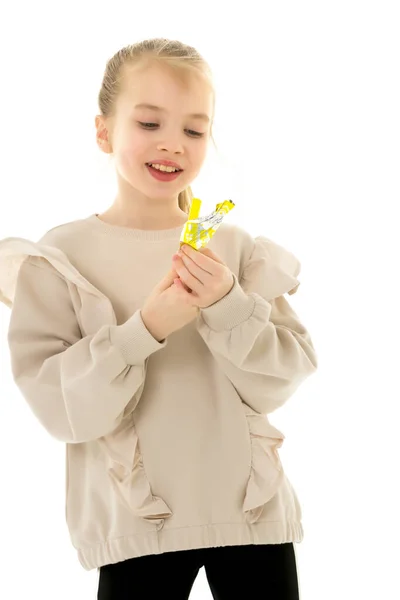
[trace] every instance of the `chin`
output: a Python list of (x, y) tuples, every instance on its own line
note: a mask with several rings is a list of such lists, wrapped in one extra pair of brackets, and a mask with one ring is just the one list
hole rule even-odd
[(166, 200), (164, 201), (170, 200), (174, 198), (177, 198), (179, 194), (182, 190), (172, 191), (173, 190), (168, 191), (160, 189), (157, 191), (153, 189), (145, 189), (141, 190), (143, 194), (147, 197), (151, 199), (158, 200)]

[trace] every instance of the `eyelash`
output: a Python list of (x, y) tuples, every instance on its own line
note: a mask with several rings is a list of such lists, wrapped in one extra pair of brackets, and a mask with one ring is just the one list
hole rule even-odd
[[(193, 130), (186, 130), (184, 131), (188, 131), (191, 136), (193, 137), (197, 137), (199, 138), (204, 136), (204, 133), (197, 132)], [(156, 125), (157, 127), (157, 124), (153, 123), (139, 122), (140, 125), (146, 129), (150, 130), (154, 130), (154, 127), (147, 127), (150, 125)]]

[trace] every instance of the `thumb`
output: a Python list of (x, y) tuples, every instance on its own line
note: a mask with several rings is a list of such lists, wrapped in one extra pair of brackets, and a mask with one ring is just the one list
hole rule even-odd
[(160, 291), (164, 291), (170, 287), (175, 283), (174, 281), (175, 279), (179, 279), (182, 286), (187, 292), (191, 293), (192, 291), (180, 278), (179, 274), (177, 272), (173, 267), (167, 274), (160, 284), (161, 285), (160, 290)]
[(167, 289), (173, 285), (174, 281), (175, 278), (179, 277), (179, 276), (174, 268), (171, 268), (168, 272), (159, 283), (156, 287), (159, 291), (163, 291)]

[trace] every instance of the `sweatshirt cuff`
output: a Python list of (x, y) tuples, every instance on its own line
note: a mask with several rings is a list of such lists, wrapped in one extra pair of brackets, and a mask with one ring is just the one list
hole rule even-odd
[(256, 302), (254, 297), (245, 293), (238, 281), (237, 277), (233, 272), (234, 284), (230, 292), (220, 300), (208, 307), (200, 310), (199, 318), (203, 320), (209, 328), (215, 331), (230, 330), (247, 320), (253, 314)]
[(156, 351), (164, 348), (167, 344), (167, 338), (160, 342), (154, 338), (146, 327), (142, 319), (140, 310), (137, 310), (124, 324), (110, 328), (110, 336), (111, 344), (118, 347), (125, 360), (128, 365), (135, 365), (143, 363), (147, 357)]

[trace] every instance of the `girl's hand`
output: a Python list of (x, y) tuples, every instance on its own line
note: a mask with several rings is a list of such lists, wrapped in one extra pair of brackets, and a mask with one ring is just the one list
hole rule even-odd
[(201, 308), (207, 308), (221, 299), (230, 292), (234, 284), (234, 279), (233, 274), (227, 265), (213, 252), (207, 248), (202, 248), (198, 251), (185, 243), (173, 258), (173, 267), (178, 274), (181, 281), (177, 280), (184, 290), (184, 283), (192, 292), (185, 290), (188, 297), (188, 301), (194, 306)]
[(176, 270), (173, 267), (154, 288), (145, 301), (141, 311), (141, 316), (144, 324), (153, 337), (160, 342), (165, 339), (171, 334), (177, 331), (197, 318), (200, 308), (191, 303), (187, 300), (191, 295), (180, 279)]

